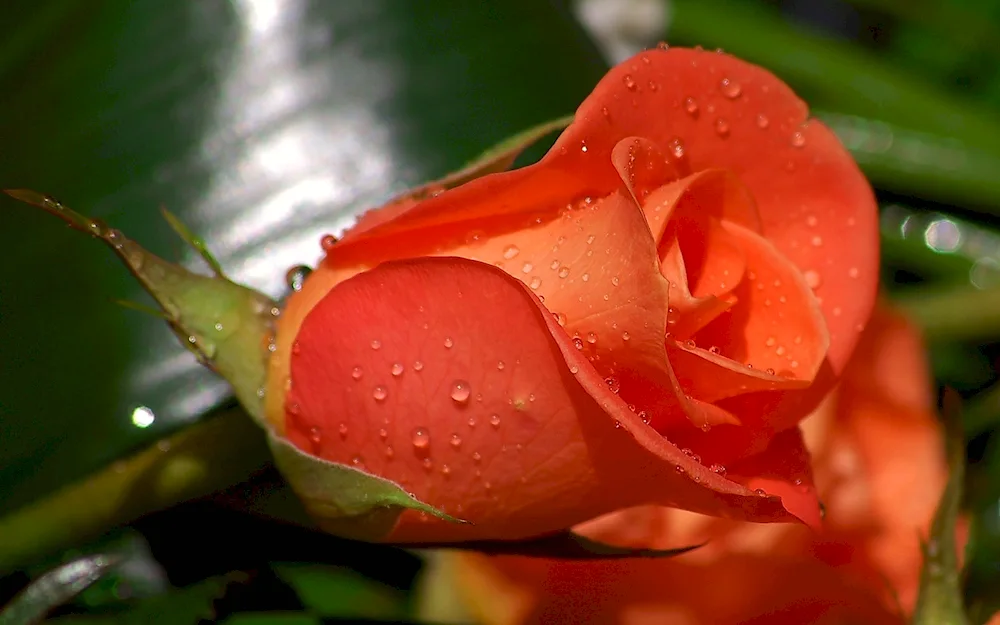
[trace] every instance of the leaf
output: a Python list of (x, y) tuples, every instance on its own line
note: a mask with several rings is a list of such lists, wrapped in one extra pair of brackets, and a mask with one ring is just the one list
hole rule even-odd
[(275, 464), (312, 517), (322, 529), (336, 535), (352, 539), (376, 541), (390, 532), (403, 510), (411, 509), (454, 523), (468, 523), (444, 513), (408, 494), (397, 484), (348, 466), (330, 462), (303, 452), (288, 441), (273, 434), (268, 438)]
[(25, 565), (34, 559), (47, 556), (95, 538), (112, 526), (129, 522), (144, 514), (166, 508), (182, 501), (202, 496), (243, 481), (267, 464), (269, 454), (260, 431), (241, 410), (227, 410), (157, 443), (94, 474), (86, 476), (46, 497), (0, 518), (0, 574)]
[[(0, 98), (0, 184), (44, 190), (116, 226), (154, 253), (199, 272), (201, 263), (194, 249), (175, 256), (176, 237), (154, 213), (163, 204), (202, 237), (230, 278), (279, 299), (287, 292), (283, 274), (289, 266), (316, 262), (321, 234), (350, 223), (356, 213), (409, 188), (448, 174), (503, 138), (573, 110), (608, 68), (561, 3), (509, 0), (494, 6), (455, 0), (433, 3), (369, 0), (365, 2), (295, 2), (277, 12), (259, 11), (256, 3), (128, 3), (40, 0), (5, 5), (0, 27), (0, 86), (9, 97)], [(0, 509), (4, 515), (197, 421), (228, 402), (231, 394), (222, 380), (207, 375), (157, 319), (122, 310), (108, 298), (146, 302), (146, 294), (110, 254), (0, 197), (0, 218), (6, 235), (0, 269), (0, 345), (0, 441)], [(155, 412), (155, 422), (146, 428), (132, 426), (130, 416), (138, 405)]]
[(697, 545), (668, 549), (638, 549), (616, 546), (595, 541), (571, 531), (566, 531), (536, 538), (516, 541), (473, 541), (456, 544), (420, 545), (412, 546), (421, 549), (434, 548), (482, 552), (491, 555), (505, 555), (567, 560), (601, 560), (631, 558), (669, 558), (685, 554), (704, 545)]
[(169, 325), (183, 345), (192, 351), (201, 362), (227, 380), (242, 405), (257, 422), (263, 424), (262, 390), (265, 385), (268, 337), (273, 333), (272, 324), (279, 311), (276, 302), (260, 293), (232, 282), (221, 275), (221, 268), (199, 240), (170, 213), (165, 212), (168, 221), (184, 240), (195, 248), (217, 272), (215, 277), (201, 276), (150, 253), (116, 229), (84, 216), (51, 197), (29, 190), (5, 190), (11, 197), (40, 208), (64, 221), (74, 229), (102, 240), (119, 258), (159, 305)]
[(402, 591), (374, 581), (346, 568), (298, 563), (279, 563), (271, 566), (279, 577), (295, 590), (304, 606), (313, 614), (328, 617), (346, 617), (376, 619), (395, 622), (407, 616), (406, 596)]
[(0, 611), (0, 625), (29, 625), (42, 621), (48, 612), (71, 599), (92, 584), (100, 579), (119, 563), (119, 558), (106, 554), (96, 554), (77, 559), (62, 565), (34, 580)]
[(573, 120), (573, 116), (569, 115), (537, 125), (522, 131), (490, 148), (458, 170), (442, 178), (407, 191), (392, 199), (389, 203), (420, 199), (439, 191), (456, 187), (483, 176), (503, 171), (511, 167), (517, 157), (532, 145), (548, 135), (566, 128)]
[(880, 120), (900, 126), (955, 139), (962, 144), (998, 154), (997, 147), (1000, 143), (1000, 125), (989, 111), (904, 73), (858, 46), (814, 33), (786, 21), (777, 11), (730, 0), (674, 0), (668, 32), (671, 43), (723, 47), (728, 52), (768, 68), (791, 85), (809, 105), (841, 113)]
[(913, 625), (968, 625), (963, 604), (956, 543), (957, 522), (959, 517), (965, 466), (965, 447), (960, 418), (960, 400), (956, 392), (947, 389), (944, 398), (944, 412), (947, 453), (950, 476), (933, 521), (930, 536), (923, 549), (925, 561), (921, 577), (920, 589), (913, 621)]

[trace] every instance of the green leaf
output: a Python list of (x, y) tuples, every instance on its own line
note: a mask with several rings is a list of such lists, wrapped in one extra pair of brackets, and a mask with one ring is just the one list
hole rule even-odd
[(448, 515), (417, 499), (395, 483), (348, 466), (330, 462), (303, 452), (288, 441), (272, 434), (268, 438), (276, 466), (295, 492), (311, 516), (322, 529), (339, 536), (361, 540), (378, 541), (390, 533), (400, 514), (408, 508), (454, 523), (467, 523)]
[[(184, 247), (153, 213), (164, 205), (204, 240), (229, 278), (278, 299), (286, 293), (285, 270), (292, 265), (312, 265), (320, 255), (319, 236), (348, 226), (355, 215), (404, 191), (459, 169), (490, 144), (574, 110), (608, 68), (561, 3), (512, 0), (493, 5), (456, 0), (434, 2), (293, 2), (279, 12), (261, 11), (257, 3), (116, 2), (112, 0), (41, 0), (5, 4), (0, 36), (0, 186), (42, 189), (121, 229), (156, 255), (200, 272), (198, 251)], [(6, 514), (162, 439), (228, 403), (231, 393), (223, 381), (207, 375), (158, 319), (123, 309), (110, 298), (151, 304), (141, 288), (110, 254), (0, 197), (0, 218), (5, 236), (0, 272), (3, 311), (0, 315), (0, 441), (0, 514)], [(130, 418), (139, 408), (153, 423), (138, 428)]]
[(42, 621), (48, 612), (71, 599), (104, 576), (120, 562), (118, 558), (105, 554), (97, 554), (80, 558), (64, 564), (34, 580), (0, 611), (0, 625), (31, 625)]
[(1000, 287), (978, 289), (971, 286), (935, 285), (923, 285), (897, 291), (893, 296), (893, 301), (915, 321), (921, 326), (929, 337), (937, 341), (973, 341), (997, 337), (1000, 333)]
[(923, 548), (924, 554), (924, 566), (921, 577), (920, 589), (913, 621), (913, 625), (968, 625), (963, 604), (956, 541), (957, 522), (959, 517), (965, 466), (965, 446), (961, 423), (959, 399), (958, 394), (949, 390), (945, 392), (944, 405), (947, 454), (950, 475), (932, 524), (931, 533)]
[(262, 402), (267, 370), (267, 338), (273, 334), (273, 320), (279, 313), (277, 303), (261, 293), (235, 283), (221, 275), (221, 268), (199, 240), (171, 214), (165, 211), (169, 223), (218, 273), (213, 277), (198, 275), (179, 265), (165, 261), (141, 247), (118, 230), (84, 216), (51, 197), (29, 190), (6, 190), (11, 197), (40, 208), (61, 219), (74, 229), (100, 239), (113, 251), (159, 305), (169, 325), (182, 344), (194, 353), (199, 361), (225, 378), (248, 413), (261, 425), (265, 425)]
[(406, 617), (408, 613), (407, 597), (402, 591), (376, 582), (346, 568), (321, 565), (298, 563), (278, 563), (271, 566), (278, 576), (296, 591), (301, 602), (312, 614), (327, 617), (376, 619), (395, 622)]
[(51, 556), (60, 550), (87, 542), (116, 525), (129, 522), (145, 514), (171, 506), (179, 502), (203, 496), (241, 482), (268, 464), (269, 453), (260, 429), (254, 426), (242, 410), (228, 410), (161, 441), (150, 447), (65, 487), (48, 496), (0, 518), (0, 574), (24, 566), (37, 558)]
[(671, 43), (723, 48), (728, 52), (768, 68), (786, 81), (813, 107), (873, 119), (955, 140), (966, 146), (997, 154), (1000, 143), (1000, 125), (991, 111), (950, 94), (885, 62), (859, 46), (814, 33), (799, 25), (788, 23), (776, 10), (733, 0), (673, 0), (668, 36)]
[(412, 545), (424, 549), (432, 548), (481, 552), (493, 555), (507, 555), (568, 560), (598, 560), (632, 558), (648, 558), (655, 559), (675, 557), (693, 551), (703, 545), (697, 545), (668, 549), (637, 549), (612, 545), (595, 541), (571, 531), (566, 531), (530, 539), (506, 541), (496, 540), (456, 543)]
[(113, 614), (82, 617), (76, 616), (69, 616), (52, 620), (53, 624), (70, 625), (196, 625), (213, 619), (216, 615), (214, 602), (225, 595), (228, 587), (234, 583), (240, 583), (246, 580), (246, 576), (241, 573), (231, 573), (226, 575), (210, 578), (189, 586), (156, 596), (124, 604), (124, 609)]

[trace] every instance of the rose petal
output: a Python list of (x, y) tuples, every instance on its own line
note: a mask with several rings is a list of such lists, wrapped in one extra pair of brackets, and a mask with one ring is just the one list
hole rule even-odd
[(390, 540), (409, 542), (524, 537), (561, 529), (616, 508), (650, 502), (757, 521), (790, 520), (778, 497), (760, 497), (707, 469), (642, 423), (608, 387), (529, 289), (492, 266), (462, 259), (442, 258), (387, 263), (337, 285), (306, 315), (292, 348), (291, 383), (286, 405), (286, 434), (296, 446), (333, 462), (362, 465), (367, 471), (398, 483), (434, 507), (469, 520), (473, 525), (458, 527), (405, 512)]
[(810, 381), (780, 376), (754, 368), (750, 370), (744, 365), (694, 345), (689, 346), (681, 342), (669, 341), (667, 345), (668, 355), (678, 381), (685, 394), (705, 402), (711, 403), (733, 396), (754, 392), (799, 389), (807, 387)]
[(729, 314), (708, 325), (696, 335), (698, 343), (717, 346), (723, 356), (758, 369), (771, 370), (782, 376), (812, 382), (824, 360), (830, 339), (816, 300), (798, 269), (780, 254), (767, 240), (738, 225), (724, 222), (723, 227), (738, 243), (746, 258), (747, 275), (735, 291), (738, 302)]
[[(587, 144), (586, 158), (608, 158), (620, 140), (639, 135), (660, 146), (681, 144), (693, 172), (711, 168), (730, 169), (749, 188), (761, 217), (764, 236), (803, 271), (812, 276), (832, 338), (828, 356), (835, 374), (843, 368), (873, 307), (878, 279), (878, 239), (877, 212), (873, 192), (847, 151), (823, 124), (807, 118), (807, 106), (783, 83), (768, 71), (725, 54), (678, 48), (646, 51), (612, 69), (578, 110), (575, 122), (560, 138), (550, 154), (585, 165), (578, 146)], [(587, 169), (590, 184), (608, 186), (616, 182), (609, 171)]]
[(786, 509), (815, 529), (820, 529), (821, 514), (819, 502), (813, 480), (809, 454), (798, 427), (777, 434), (764, 452), (729, 467), (729, 478), (752, 489), (780, 496)]

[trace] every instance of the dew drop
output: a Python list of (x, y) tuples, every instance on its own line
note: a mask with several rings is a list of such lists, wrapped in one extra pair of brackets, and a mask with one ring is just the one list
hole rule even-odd
[(311, 442), (317, 445), (321, 444), (322, 436), (321, 430), (317, 427), (312, 427), (309, 431), (309, 438)]
[(596, 333), (594, 332), (589, 332), (587, 336), (587, 342), (591, 344), (596, 344), (598, 338)]
[(585, 273), (581, 275), (581, 279), (584, 283), (585, 282), (589, 281), (589, 277), (590, 279), (589, 273)]
[(480, 453), (478, 452), (473, 452), (471, 456), (473, 460), (475, 463), (479, 463), (481, 461), (482, 457)]
[(394, 363), (391, 368), (391, 374), (395, 377), (401, 376), (404, 371), (404, 366), (400, 363)]
[(637, 87), (636, 83), (634, 79), (631, 74), (625, 74), (623, 81), (626, 88), (631, 91), (635, 91)]
[(452, 338), (447, 336), (444, 340), (444, 347), (448, 349), (452, 348), (454, 346), (454, 342)]
[(720, 90), (726, 98), (735, 99), (739, 97), (742, 93), (742, 89), (739, 83), (729, 78), (723, 78), (720, 84)]
[(848, 276), (853, 279), (853, 278), (857, 278), (859, 275), (859, 271), (857, 267), (853, 267), (848, 270)]
[(699, 111), (699, 107), (697, 102), (693, 97), (689, 97), (685, 99), (684, 104), (685, 111), (691, 116), (696, 117)]
[(708, 351), (713, 354), (719, 354), (721, 350), (718, 346), (714, 346), (709, 347)]
[(604, 380), (609, 389), (613, 393), (618, 394), (620, 388), (620, 384), (618, 380), (613, 376), (609, 376)]
[(497, 365), (497, 369), (500, 370), (504, 370), (505, 366), (505, 365), (504, 361), (500, 360), (502, 361), (498, 361)]
[(579, 367), (575, 366), (577, 365), (572, 365), (570, 368), (570, 373), (576, 375), (579, 371)]
[(563, 268), (559, 269), (558, 274), (557, 274), (559, 278), (566, 278), (568, 275), (570, 270), (566, 267), (561, 267)]
[(285, 278), (287, 287), (293, 291), (299, 291), (301, 290), (305, 280), (313, 270), (309, 267), (304, 265), (299, 265), (291, 268), (286, 272)]
[(588, 147), (585, 142), (582, 141), (581, 143), (581, 147), (580, 149), (582, 153), (584, 153), (588, 152)]
[(376, 401), (381, 402), (387, 398), (388, 392), (384, 386), (378, 385), (373, 390), (373, 397)]
[(822, 237), (818, 236), (818, 235), (813, 237), (812, 238), (810, 242), (814, 247), (818, 247), (822, 246), (823, 242), (823, 241)]
[(418, 449), (425, 449), (429, 447), (430, 443), (430, 435), (428, 429), (421, 427), (414, 429), (411, 436), (411, 441), (414, 447)]
[(801, 131), (797, 131), (792, 134), (791, 141), (791, 146), (798, 148), (802, 148), (806, 143), (806, 137)]
[(422, 461), (422, 465), (426, 471), (430, 471), (433, 467), (433, 463), (430, 457), (425, 457)]
[(675, 469), (677, 473), (682, 475), (686, 472), (684, 468), (680, 465), (675, 465)]
[(441, 473), (444, 475), (449, 475), (451, 471), (448, 465), (447, 464), (443, 465), (442, 464)]
[(767, 493), (762, 489), (758, 488), (753, 491), (753, 492), (759, 496), (763, 497), (767, 497)]
[(627, 331), (623, 331), (621, 336), (623, 341), (629, 341), (631, 337), (630, 338), (630, 333)]
[(803, 276), (807, 284), (810, 288), (815, 290), (817, 288), (821, 285), (821, 279), (820, 275), (817, 271), (813, 270), (808, 270), (803, 273)]
[(414, 362), (413, 367), (414, 371), (418, 371), (417, 372), (421, 371), (424, 367), (424, 363), (423, 362), (418, 360)]
[(769, 119), (763, 114), (758, 114), (756, 117), (756, 121), (757, 127), (763, 130), (769, 128)]
[(689, 339), (684, 342), (684, 346), (688, 349), (692, 349), (696, 348), (696, 343), (693, 339)]
[(330, 252), (338, 241), (337, 237), (331, 234), (325, 234), (321, 239), (321, 245), (322, 249), (326, 252)]
[(550, 265), (550, 269), (553, 270), (557, 270), (559, 267), (560, 262), (556, 259), (555, 261), (554, 259)]
[(378, 350), (380, 349), (382, 345), (380, 341), (376, 339), (373, 339), (370, 344), (372, 350)]
[(512, 259), (517, 256), (520, 250), (517, 246), (513, 245), (509, 245), (504, 249), (503, 253), (503, 257), (508, 260)]
[(620, 282), (619, 277), (615, 276), (611, 278), (611, 281), (612, 285), (616, 287), (620, 285)]
[(456, 433), (452, 433), (451, 437), (449, 442), (452, 447), (457, 449), (461, 447), (462, 441), (461, 436)]
[(388, 437), (388, 433), (386, 429), (381, 427), (378, 433), (378, 434), (381, 440), (385, 441)]
[(501, 421), (499, 415), (494, 413), (489, 417), (489, 421), (490, 423), (494, 428), (499, 427)]
[(533, 290), (537, 290), (541, 286), (542, 282), (541, 278), (536, 276), (532, 278), (529, 284), (529, 288)]
[(766, 374), (771, 376), (775, 375), (775, 370), (772, 368), (767, 368), (765, 371)]
[(577, 350), (582, 350), (584, 346), (583, 341), (582, 339), (578, 337), (573, 337), (572, 341)]
[(456, 402), (462, 404), (467, 402), (471, 394), (469, 383), (464, 380), (455, 380), (452, 384), (450, 396)]
[(727, 121), (722, 118), (718, 118), (715, 122), (714, 126), (717, 135), (723, 138), (728, 137), (730, 132), (730, 127)]
[(533, 264), (529, 262), (527, 262), (523, 264), (522, 268), (522, 272), (526, 274), (531, 272), (533, 269)]
[(727, 472), (727, 468), (720, 464), (712, 464), (709, 468), (709, 470), (725, 478)]
[(347, 436), (348, 432), (348, 426), (344, 423), (340, 423), (338, 427), (338, 432), (341, 437), (344, 438)]

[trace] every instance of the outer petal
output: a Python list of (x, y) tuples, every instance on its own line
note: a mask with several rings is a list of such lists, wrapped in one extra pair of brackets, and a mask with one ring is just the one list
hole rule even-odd
[(471, 521), (474, 525), (457, 527), (405, 513), (390, 540), (409, 542), (523, 537), (561, 529), (610, 510), (649, 501), (724, 516), (762, 521), (791, 519), (778, 498), (759, 496), (709, 470), (642, 423), (608, 387), (529, 289), (495, 268), (472, 261), (443, 258), (388, 263), (337, 285), (307, 314), (292, 348), (291, 385), (286, 406), (286, 434), (296, 446), (334, 462), (362, 465), (368, 471), (401, 484), (430, 505)]
[[(842, 370), (874, 305), (878, 273), (877, 212), (872, 191), (846, 150), (823, 124), (807, 118), (807, 108), (786, 85), (765, 70), (724, 54), (676, 48), (647, 51), (611, 70), (579, 108), (574, 121), (545, 158), (533, 166), (483, 178), (416, 205), (397, 218), (345, 240), (331, 252), (330, 263), (339, 264), (361, 261), (374, 248), (386, 246), (406, 250), (409, 240), (425, 238), (444, 225), (464, 223), (466, 233), (476, 220), (544, 215), (588, 196), (603, 197), (619, 185), (612, 151), (624, 139), (638, 136), (672, 154), (670, 167), (657, 169), (667, 183), (670, 176), (713, 168), (731, 170), (749, 187), (761, 216), (764, 236), (803, 271), (819, 296), (831, 335), (830, 368), (835, 375)], [(682, 154), (683, 168), (677, 164), (678, 147)]]

